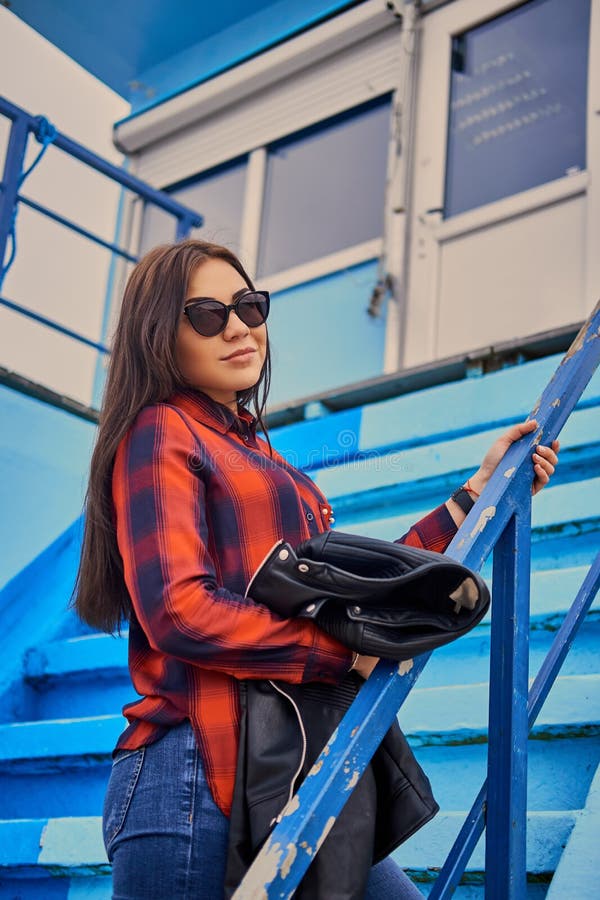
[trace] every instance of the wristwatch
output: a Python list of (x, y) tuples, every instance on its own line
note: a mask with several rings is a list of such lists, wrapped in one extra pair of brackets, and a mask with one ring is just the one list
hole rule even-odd
[(450, 497), (461, 509), (466, 514), (468, 514), (474, 505), (475, 501), (467, 490), (466, 490), (464, 486), (459, 486)]

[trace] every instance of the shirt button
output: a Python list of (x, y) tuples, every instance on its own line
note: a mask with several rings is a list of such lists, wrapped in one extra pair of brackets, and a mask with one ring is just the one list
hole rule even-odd
[(249, 439), (248, 435), (243, 435), (243, 440), (246, 442), (248, 442)]
[(308, 522), (312, 521), (314, 517), (312, 513), (309, 512), (306, 514), (306, 518)]

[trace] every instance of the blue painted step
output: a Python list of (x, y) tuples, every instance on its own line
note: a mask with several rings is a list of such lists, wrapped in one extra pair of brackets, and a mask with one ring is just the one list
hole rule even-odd
[(103, 797), (110, 772), (112, 750), (126, 722), (120, 715), (85, 718), (16, 723), (0, 726), (0, 788), (2, 818), (33, 818), (41, 816), (97, 815), (102, 808)]
[(111, 893), (110, 867), (103, 847), (100, 818), (95, 817), (36, 818), (16, 821), (0, 821), (0, 898), (9, 900), (60, 900), (109, 900)]
[[(488, 685), (484, 683), (462, 685), (456, 684), (439, 687), (420, 688), (418, 681), (401, 708), (400, 719), (403, 730), (414, 745), (457, 744), (480, 742), (487, 738)], [(600, 734), (600, 674), (558, 676), (531, 732), (539, 739), (555, 736), (575, 736)]]
[[(467, 815), (467, 809), (463, 811), (441, 812), (420, 831), (394, 852), (394, 858), (408, 871), (419, 886), (433, 882), (437, 874), (435, 870), (441, 867)], [(527, 875), (549, 882), (580, 811), (560, 811), (530, 812), (527, 817)], [(475, 849), (466, 871), (467, 877), (472, 881), (483, 882), (484, 858), (484, 836)], [(577, 900), (574, 896), (568, 900)]]
[[(349, 462), (356, 453), (382, 452), (443, 441), (450, 435), (457, 437), (495, 428), (505, 429), (508, 425), (525, 419), (561, 361), (561, 355), (553, 356), (516, 366), (483, 376), (429, 388), (354, 409), (330, 414), (319, 419), (305, 421), (273, 429), (271, 435), (274, 444), (293, 464), (317, 469), (326, 464)], [(591, 380), (578, 404), (577, 410), (600, 405), (600, 371)]]
[(130, 680), (127, 658), (127, 631), (120, 638), (102, 634), (96, 634), (59, 641), (49, 642), (39, 647), (32, 648), (26, 653), (23, 665), (23, 672), (25, 683), (21, 714), (27, 720), (50, 718), (85, 716), (92, 711), (97, 715), (115, 714), (120, 712), (124, 704), (133, 701), (137, 695)]
[(600, 766), (594, 778), (583, 810), (576, 822), (560, 860), (548, 893), (548, 900), (561, 900), (570, 896), (581, 898), (592, 896), (593, 884), (597, 885), (598, 839), (600, 832)]
[[(551, 740), (531, 738), (528, 742), (528, 809), (532, 811), (577, 809), (584, 807), (588, 790), (600, 760), (600, 735), (588, 737), (556, 737)], [(475, 799), (486, 777), (487, 761), (487, 743), (472, 744), (413, 746), (415, 754), (431, 782), (435, 797), (443, 810), (458, 810), (469, 807)], [(399, 718), (402, 724), (402, 711)]]
[[(446, 492), (478, 467), (487, 449), (505, 430), (500, 428), (458, 438), (452, 435), (442, 442), (383, 454), (374, 449), (368, 458), (313, 472), (312, 476), (334, 506), (337, 518), (343, 513), (345, 517), (361, 515), (367, 510), (409, 502), (411, 498), (438, 492)], [(560, 466), (557, 470), (553, 485), (570, 482), (582, 477), (589, 478), (600, 474), (600, 431), (598, 424), (600, 413), (598, 407), (574, 412), (561, 435)]]
[[(120, 715), (6, 724), (0, 727), (0, 784), (6, 816), (32, 816), (35, 810), (46, 815), (60, 815), (68, 812), (88, 815), (99, 809), (109, 770), (111, 752), (125, 722)], [(486, 741), (487, 721), (487, 684), (430, 688), (414, 688), (399, 714), (402, 728), (416, 747), (480, 743)], [(600, 733), (600, 675), (559, 677), (542, 710), (533, 732), (536, 737), (591, 736)]]
[[(535, 497), (532, 510), (533, 540), (541, 540), (550, 535), (575, 536), (585, 530), (600, 530), (600, 477), (578, 481), (577, 483), (552, 486)], [(363, 531), (368, 534), (390, 540), (394, 539), (405, 533), (415, 521), (428, 513), (431, 508), (430, 503), (425, 506), (420, 504), (397, 515), (392, 511), (386, 516), (381, 515), (366, 522), (355, 523), (354, 518), (341, 524), (336, 520), (336, 527), (357, 533)]]
[[(551, 487), (534, 498), (532, 517), (532, 570), (537, 571), (544, 569), (559, 569), (564, 567), (589, 566), (600, 545), (600, 477)], [(368, 521), (335, 521), (340, 530), (367, 535), (388, 540), (394, 540), (406, 532), (410, 526), (429, 511), (433, 505), (429, 504), (396, 514), (392, 511)], [(489, 566), (483, 570), (484, 577), (489, 574)]]
[[(417, 684), (418, 688), (428, 688), (448, 685), (448, 673), (452, 671), (452, 678), (463, 684), (470, 684), (487, 681), (489, 676), (490, 637), (482, 628), (462, 638), (454, 645), (448, 645), (437, 650), (429, 661)], [(568, 655), (561, 670), (561, 675), (584, 675), (593, 674), (598, 671), (598, 648), (600, 644), (600, 621), (596, 620), (584, 623), (578, 633), (576, 651)], [(530, 641), (530, 677), (535, 676), (547, 653), (555, 636), (554, 632), (543, 630), (531, 632)], [(600, 611), (600, 603), (596, 604)]]

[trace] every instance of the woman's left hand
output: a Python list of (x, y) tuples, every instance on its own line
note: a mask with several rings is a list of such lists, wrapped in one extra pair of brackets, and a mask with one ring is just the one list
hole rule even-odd
[[(525, 435), (535, 431), (539, 426), (536, 420), (528, 420), (513, 426), (497, 439), (486, 454), (478, 471), (468, 480), (476, 492), (481, 493), (499, 463), (511, 445)], [(554, 472), (558, 461), (559, 441), (555, 439), (550, 447), (538, 443), (532, 455), (535, 476), (532, 485), (532, 495), (537, 494), (549, 481)]]

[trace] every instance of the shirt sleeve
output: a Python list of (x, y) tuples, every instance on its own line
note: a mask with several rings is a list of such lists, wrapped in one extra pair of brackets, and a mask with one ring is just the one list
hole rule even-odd
[(293, 683), (316, 680), (338, 682), (351, 666), (352, 652), (308, 621), (283, 620), (264, 606), (217, 584), (214, 564), (208, 551), (205, 485), (198, 467), (199, 442), (176, 410), (164, 404), (144, 408), (117, 450), (112, 482), (118, 546), (123, 562), (124, 577), (137, 618), (152, 648), (189, 663), (226, 672), (238, 678), (272, 678)]
[(443, 553), (450, 544), (458, 529), (445, 504), (442, 504), (412, 526), (402, 537), (398, 538), (395, 542)]

